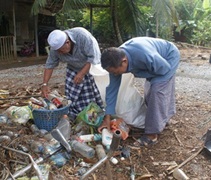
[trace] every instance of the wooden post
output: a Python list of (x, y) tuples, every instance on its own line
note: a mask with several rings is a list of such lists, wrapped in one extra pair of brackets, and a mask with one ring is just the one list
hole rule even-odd
[(13, 24), (14, 28), (13, 32), (14, 30), (13, 42), (13, 46), (14, 58), (17, 59), (17, 53), (16, 38), (16, 23), (15, 18), (16, 20), (15, 15), (15, 1), (13, 0), (13, 4), (12, 2), (13, 6)]

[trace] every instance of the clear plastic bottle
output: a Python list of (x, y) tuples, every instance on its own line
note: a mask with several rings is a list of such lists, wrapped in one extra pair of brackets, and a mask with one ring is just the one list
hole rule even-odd
[(91, 147), (89, 146), (85, 143), (80, 142), (76, 140), (72, 140), (71, 142), (70, 140), (70, 146), (72, 147), (73, 151), (77, 152), (83, 156), (84, 157), (89, 158), (93, 158), (95, 154), (95, 150)]
[(187, 175), (180, 169), (175, 169), (173, 172), (173, 177), (178, 180), (189, 180), (189, 176), (188, 178)]
[(35, 134), (39, 134), (40, 132), (39, 128), (34, 124), (33, 123), (30, 127), (31, 131)]
[(33, 152), (38, 153), (43, 153), (44, 151), (44, 144), (41, 142), (32, 140), (30, 143), (30, 147)]

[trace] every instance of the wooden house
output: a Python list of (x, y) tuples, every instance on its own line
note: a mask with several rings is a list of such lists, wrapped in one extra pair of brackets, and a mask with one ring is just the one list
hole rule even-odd
[(45, 52), (46, 39), (51, 30), (56, 29), (56, 22), (55, 17), (51, 14), (58, 12), (62, 8), (64, 0), (58, 0), (57, 4), (55, 5), (53, 0), (48, 0), (47, 3), (46, 8), (40, 10), (39, 15), (32, 15), (31, 11), (34, 1), (35, 0), (0, 0), (0, 62), (15, 61), (20, 55), (20, 53), (28, 43), (33, 44), (34, 48), (34, 56), (39, 56)]

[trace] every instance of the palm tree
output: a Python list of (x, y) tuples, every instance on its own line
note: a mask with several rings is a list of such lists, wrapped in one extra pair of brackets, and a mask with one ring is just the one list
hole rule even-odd
[(179, 26), (179, 24), (177, 12), (175, 8), (174, 1), (175, 0), (152, 0), (152, 6), (153, 10), (156, 20), (156, 37), (160, 36), (159, 35), (159, 27), (161, 23), (164, 24), (164, 23), (168, 24), (168, 25), (170, 28), (173, 23), (176, 23), (177, 26)]

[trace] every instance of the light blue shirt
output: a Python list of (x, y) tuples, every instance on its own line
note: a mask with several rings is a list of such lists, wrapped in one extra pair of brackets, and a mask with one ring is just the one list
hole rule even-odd
[[(180, 58), (180, 53), (177, 47), (172, 43), (168, 41), (156, 38), (144, 37), (138, 37), (129, 40), (122, 44), (119, 48), (123, 49), (127, 57), (128, 61), (128, 67), (127, 72), (131, 73), (136, 77), (141, 78), (145, 78), (152, 83), (161, 82), (165, 81), (171, 78), (175, 74), (179, 64)], [(121, 81), (122, 75), (116, 75), (109, 74), (110, 79), (110, 83), (106, 88), (106, 114), (115, 114), (115, 109), (117, 98), (118, 93)]]
[(45, 68), (49, 69), (58, 66), (60, 61), (67, 63), (68, 68), (72, 69), (73, 70), (78, 71), (88, 62), (92, 64), (99, 64), (100, 62), (100, 58), (101, 54), (99, 46), (96, 40), (89, 31), (88, 31), (84, 28), (80, 27), (76, 27), (65, 31), (70, 38), (73, 43), (74, 43), (74, 47), (71, 55), (70, 53), (67, 54), (63, 54), (57, 53), (59, 52), (55, 50), (51, 50), (46, 62)]

